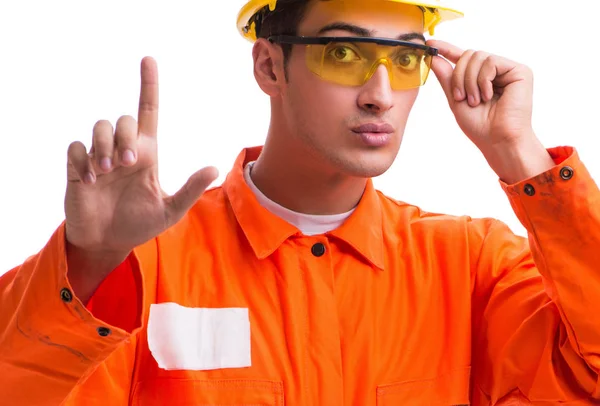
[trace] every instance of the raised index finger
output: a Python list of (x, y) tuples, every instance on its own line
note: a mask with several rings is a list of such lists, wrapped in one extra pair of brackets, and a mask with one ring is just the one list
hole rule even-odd
[(141, 63), (141, 84), (138, 115), (138, 133), (154, 137), (157, 135), (158, 114), (158, 75), (156, 61), (150, 57), (144, 57)]

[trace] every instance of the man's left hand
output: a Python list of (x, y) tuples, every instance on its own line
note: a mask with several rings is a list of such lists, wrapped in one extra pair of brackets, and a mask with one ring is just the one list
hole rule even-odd
[[(453, 45), (439, 40), (431, 40), (426, 44), (438, 49), (440, 55), (432, 60), (432, 68), (446, 95), (451, 109), (460, 127), (467, 136), (482, 152), (498, 175), (508, 182), (516, 182), (550, 169), (554, 164), (548, 153), (534, 133), (532, 126), (533, 73), (528, 67), (505, 58), (480, 51), (464, 51)], [(520, 171), (510, 169), (527, 165)], [(527, 159), (534, 162), (515, 162)]]

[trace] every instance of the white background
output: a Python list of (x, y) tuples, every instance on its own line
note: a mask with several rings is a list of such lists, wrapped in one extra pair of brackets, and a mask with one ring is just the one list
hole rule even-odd
[[(137, 1), (113, 0), (95, 1), (0, 1), (0, 275), (41, 249), (64, 216), (63, 205), (67, 145), (75, 139), (90, 143), (92, 126), (99, 118), (114, 121), (122, 114), (136, 115), (139, 86), (139, 61), (146, 54), (158, 60), (160, 83), (160, 178), (166, 192), (175, 192), (195, 170), (207, 165), (216, 165), (220, 171), (219, 185), (242, 147), (262, 144), (269, 121), (268, 98), (255, 86), (251, 64), (251, 44), (240, 37), (234, 26), (241, 0)], [(582, 0), (570, 3), (535, 0), (463, 0), (452, 3), (466, 12), (466, 18), (440, 26), (435, 36), (465, 48), (482, 49), (530, 65), (536, 74), (534, 127), (545, 146), (574, 145), (594, 177), (600, 179), (599, 139), (598, 119), (600, 114), (597, 34), (592, 25), (600, 11), (599, 0)], [(492, 216), (507, 222), (515, 232), (524, 236), (524, 230), (513, 213), (494, 173), (490, 170), (482, 156), (459, 130), (433, 74), (413, 110), (399, 157), (390, 171), (375, 181), (377, 187), (393, 197), (416, 204), (429, 211), (477, 217)]]

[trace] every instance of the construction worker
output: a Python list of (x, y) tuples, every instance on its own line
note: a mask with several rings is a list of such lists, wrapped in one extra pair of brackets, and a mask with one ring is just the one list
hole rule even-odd
[[(223, 185), (206, 190), (218, 175), (213, 167), (201, 169), (172, 197), (163, 193), (157, 179), (158, 75), (152, 58), (142, 60), (138, 118), (121, 117), (114, 128), (106, 121), (97, 121), (90, 150), (77, 141), (69, 147), (66, 219), (39, 253), (0, 278), (0, 403), (15, 405), (378, 405), (584, 405), (600, 403), (600, 317), (594, 310), (600, 307), (600, 192), (573, 147), (543, 148), (531, 125), (533, 72), (519, 63), (480, 51), (464, 51), (451, 44), (422, 37), (438, 24), (462, 14), (431, 0), (251, 0), (239, 14), (238, 29), (252, 42), (255, 81), (271, 100), (271, 123), (264, 147), (242, 150)], [(371, 179), (387, 171), (397, 155), (410, 110), (431, 70), (437, 76), (459, 125), (495, 171), (513, 209), (528, 232), (528, 240), (515, 235), (501, 221), (427, 213), (375, 191)]]

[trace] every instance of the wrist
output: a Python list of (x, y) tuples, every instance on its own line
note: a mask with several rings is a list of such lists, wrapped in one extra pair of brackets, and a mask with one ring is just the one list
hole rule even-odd
[(129, 256), (130, 252), (92, 251), (82, 249), (66, 241), (66, 247), (68, 278), (76, 296), (85, 304), (86, 304), (100, 285), (109, 274), (114, 270)]
[(513, 141), (506, 144), (498, 144), (483, 152), (486, 159), (491, 167), (502, 181), (508, 184), (515, 184), (539, 175), (553, 168), (555, 164), (551, 156), (538, 138), (532, 133), (531, 135), (524, 137), (517, 141)]

